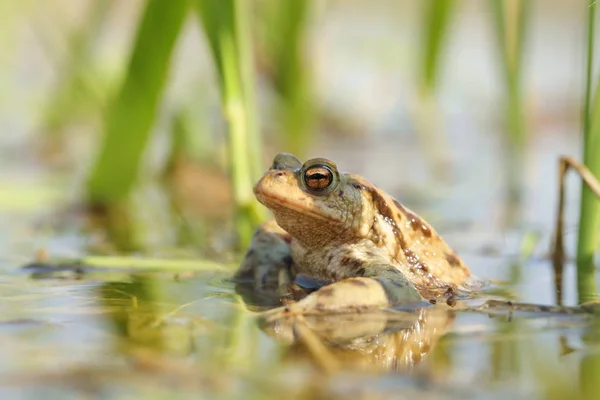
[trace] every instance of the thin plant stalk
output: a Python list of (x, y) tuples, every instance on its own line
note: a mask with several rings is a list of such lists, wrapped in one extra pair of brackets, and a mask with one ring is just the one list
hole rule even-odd
[(254, 228), (263, 218), (262, 212), (254, 198), (252, 187), (259, 174), (259, 166), (262, 160), (257, 126), (258, 122), (254, 100), (254, 76), (252, 68), (250, 42), (242, 37), (248, 35), (248, 16), (240, 13), (248, 14), (248, 10), (241, 5), (243, 0), (198, 0), (196, 4), (220, 79), (221, 96), (223, 112), (228, 125), (228, 154), (234, 197), (237, 209), (237, 225), (241, 246), (249, 243)]
[(526, 28), (530, 7), (529, 0), (493, 0), (492, 7), (501, 56), (506, 92), (506, 107), (505, 112), (507, 127), (510, 160), (508, 164), (509, 184), (509, 198), (511, 202), (518, 200), (520, 195), (523, 160), (523, 155), (526, 139), (526, 133), (522, 93), (522, 58), (525, 39)]
[(244, 98), (247, 114), (247, 125), (248, 147), (250, 175), (253, 181), (258, 180), (264, 172), (264, 168), (262, 156), (262, 142), (259, 127), (259, 123), (258, 112), (255, 99), (256, 87), (254, 76), (255, 72), (253, 58), (254, 50), (253, 52), (250, 15), (251, 17), (251, 2), (238, 0), (237, 4), (238, 10), (236, 14), (236, 20), (237, 32), (236, 36), (237, 46), (239, 52), (241, 76), (241, 84), (243, 88)]
[(139, 24), (131, 57), (124, 81), (117, 95), (109, 106), (105, 117), (104, 126), (105, 135), (98, 158), (92, 169), (88, 182), (88, 197), (93, 204), (109, 205), (126, 200), (135, 182), (144, 150), (149, 139), (159, 102), (167, 79), (172, 51), (187, 15), (189, 6), (187, 0), (175, 0), (166, 2), (162, 0), (148, 0)]
[(223, 98), (223, 107), (229, 126), (229, 138), (228, 143), (230, 168), (232, 172), (234, 195), (237, 207), (237, 221), (242, 243), (248, 243), (253, 226), (259, 221), (257, 210), (252, 190), (253, 182), (249, 150), (248, 125), (248, 110), (244, 106), (244, 98), (239, 80), (235, 77), (238, 73), (233, 58), (232, 42), (226, 38), (222, 41), (223, 53), (223, 73), (224, 77)]
[(530, 6), (528, 0), (493, 0), (496, 28), (502, 56), (504, 76), (508, 98), (507, 110), (508, 134), (513, 145), (519, 148), (523, 148), (525, 141), (525, 131), (522, 102), (522, 59), (525, 36), (525, 30)]
[[(92, 2), (84, 19), (86, 24), (69, 33), (66, 42), (66, 57), (61, 57), (56, 62), (55, 68), (59, 77), (59, 83), (53, 92), (43, 112), (44, 128), (48, 133), (55, 134), (61, 132), (64, 126), (75, 116), (103, 106), (105, 101), (106, 85), (102, 85), (97, 81), (102, 81), (90, 66), (89, 57), (90, 50), (100, 31), (115, 1), (97, 0)], [(59, 44), (49, 39), (46, 29), (40, 29), (39, 38), (46, 45), (47, 53), (55, 58), (59, 50)]]
[[(559, 305), (562, 300), (562, 278), (565, 255), (563, 234), (564, 228), (565, 189), (565, 181), (566, 175), (569, 169), (575, 170), (582, 179), (582, 183), (592, 191), (596, 197), (600, 199), (600, 182), (588, 168), (569, 156), (561, 156), (559, 164), (559, 189), (558, 208), (555, 229), (555, 240), (553, 252), (553, 259), (555, 278), (557, 290), (557, 298)], [(592, 276), (588, 277), (593, 285), (594, 283), (593, 271)], [(589, 286), (591, 290), (594, 290), (594, 286)]]
[(424, 4), (422, 43), (422, 49), (420, 63), (420, 87), (419, 97), (415, 111), (415, 120), (423, 153), (435, 176), (442, 179), (447, 179), (448, 167), (449, 160), (447, 151), (448, 145), (444, 132), (443, 124), (440, 118), (441, 113), (435, 97), (435, 91), (438, 85), (438, 80), (444, 47), (452, 15), (456, 5), (456, 0), (429, 0)]
[[(598, 229), (600, 225), (600, 204), (591, 189), (586, 185), (582, 185), (578, 241), (577, 250), (577, 279), (579, 299), (581, 303), (597, 296), (597, 288), (594, 275), (594, 255), (598, 242)], [(590, 0), (588, 7), (587, 54), (586, 89), (584, 108), (583, 123), (584, 146), (583, 163), (596, 178), (600, 177), (600, 133), (600, 81), (596, 87), (595, 93), (592, 99), (592, 78), (594, 35), (595, 28), (594, 23), (595, 18), (596, 0)]]
[(437, 82), (439, 74), (441, 57), (451, 17), (456, 1), (454, 0), (428, 0), (425, 11), (425, 20), (423, 25), (425, 29), (424, 36), (424, 49), (422, 63), (422, 85), (426, 91), (433, 92), (437, 86)]
[(264, 35), (269, 66), (274, 86), (279, 98), (279, 112), (285, 144), (287, 151), (302, 157), (310, 140), (310, 133), (314, 115), (313, 99), (309, 85), (309, 66), (305, 63), (306, 58), (304, 54), (304, 42), (311, 3), (311, 0), (287, 0), (283, 2), (276, 0), (272, 0), (264, 3), (260, 11), (263, 17)]

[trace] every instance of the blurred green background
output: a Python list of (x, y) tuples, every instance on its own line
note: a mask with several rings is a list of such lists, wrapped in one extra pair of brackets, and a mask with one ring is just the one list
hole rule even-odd
[[(573, 139), (595, 127), (588, 119), (594, 98), (594, 2), (578, 1), (374, 1), (297, 0), (132, 2), (99, 1), (56, 1), (42, 3), (30, 1), (2, 5), (1, 115), (3, 134), (0, 150), (6, 160), (15, 157), (14, 147), (24, 151), (41, 168), (64, 178), (63, 185), (73, 189), (71, 200), (82, 201), (103, 218), (118, 248), (129, 251), (145, 247), (135, 224), (142, 188), (158, 182), (167, 190), (170, 204), (203, 242), (216, 227), (234, 221), (236, 241), (242, 249), (265, 214), (253, 199), (251, 188), (276, 152), (289, 151), (302, 158), (315, 155), (340, 157), (345, 168), (361, 172), (377, 182), (381, 175), (398, 177), (393, 184), (425, 187), (434, 193), (456, 181), (477, 180), (488, 183), (498, 173), (505, 210), (499, 224), (508, 228), (524, 218), (521, 202), (536, 183), (526, 175), (532, 168), (532, 155), (541, 146), (550, 154), (582, 154), (583, 140)], [(584, 190), (580, 258), (588, 261), (597, 241), (599, 215), (593, 195)], [(363, 166), (380, 158), (412, 160), (405, 165), (383, 165), (371, 171)], [(585, 163), (593, 162), (598, 140), (586, 138)], [(487, 154), (484, 148), (475, 141), (497, 142), (497, 151)], [(542, 179), (552, 181), (556, 168), (550, 162)], [(564, 145), (552, 147), (543, 141), (555, 136)], [(538, 191), (540, 202), (552, 205), (547, 194)], [(476, 172), (484, 166), (494, 171), (485, 177)], [(391, 154), (381, 154), (377, 148), (383, 141)], [(472, 192), (472, 197), (490, 195)]]

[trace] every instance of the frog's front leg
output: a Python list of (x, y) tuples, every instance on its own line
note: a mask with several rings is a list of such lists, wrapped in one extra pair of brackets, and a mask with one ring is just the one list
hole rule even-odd
[(291, 278), (292, 259), (290, 246), (291, 238), (289, 234), (277, 225), (276, 220), (271, 220), (258, 227), (253, 237), (250, 245), (238, 270), (234, 275), (234, 279), (239, 282), (252, 282), (257, 290), (277, 290), (290, 282)]
[[(323, 287), (297, 302), (280, 309), (269, 312), (275, 316), (281, 314), (305, 314), (327, 312), (344, 312), (380, 309), (401, 304), (412, 304), (424, 301), (422, 297), (414, 286), (399, 272), (390, 266), (383, 268), (384, 273), (379, 273), (368, 276), (348, 278)], [(379, 266), (374, 269), (380, 270)]]

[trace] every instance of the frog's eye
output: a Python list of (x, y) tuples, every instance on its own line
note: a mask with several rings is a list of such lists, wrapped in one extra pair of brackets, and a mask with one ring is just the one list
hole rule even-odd
[(305, 186), (308, 190), (315, 192), (322, 192), (331, 187), (335, 184), (337, 177), (337, 172), (334, 165), (329, 165), (329, 163), (321, 162), (312, 162), (308, 161), (303, 167), (301, 172), (302, 174), (302, 179)]
[(325, 189), (330, 186), (333, 181), (333, 174), (331, 170), (326, 166), (315, 166), (308, 169), (304, 172), (304, 180), (307, 187), (314, 190), (321, 190)]

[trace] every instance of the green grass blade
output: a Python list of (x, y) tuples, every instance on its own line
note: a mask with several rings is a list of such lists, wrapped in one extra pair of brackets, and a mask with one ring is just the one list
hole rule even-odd
[(302, 157), (310, 139), (310, 132), (314, 115), (314, 106), (309, 85), (309, 70), (305, 62), (304, 42), (310, 7), (312, 2), (308, 0), (288, 0), (284, 2), (273, 0), (264, 3), (261, 12), (265, 19), (263, 23), (267, 54), (270, 59), (274, 86), (276, 91), (280, 97), (280, 112), (285, 141), (286, 151), (290, 152)]
[(522, 57), (525, 38), (526, 22), (528, 18), (530, 5), (528, 0), (494, 0), (493, 7), (498, 39), (502, 56), (502, 62), (508, 99), (507, 108), (507, 118), (509, 139), (514, 147), (523, 148), (526, 136), (524, 121), (524, 112), (522, 104), (522, 87), (521, 83), (522, 73)]
[[(600, 204), (594, 193), (584, 184), (582, 188), (577, 255), (578, 273), (577, 278), (580, 303), (594, 298), (597, 294), (597, 288), (594, 275), (594, 255), (598, 242), (598, 228), (600, 224)], [(584, 153), (583, 158), (584, 164), (596, 177), (600, 177), (600, 134), (600, 80), (597, 84), (592, 104), (591, 94), (594, 38), (595, 0), (590, 0), (588, 11), (588, 53), (586, 90), (583, 121), (584, 137)]]
[[(56, 57), (60, 52), (57, 45), (50, 40), (45, 40), (48, 54), (54, 56), (55, 67), (59, 74), (59, 83), (53, 91), (43, 111), (43, 128), (47, 133), (54, 134), (61, 132), (65, 126), (76, 118), (94, 112), (103, 106), (108, 88), (104, 77), (100, 76), (90, 61), (91, 50), (116, 0), (96, 0), (91, 4), (84, 19), (86, 23), (75, 30), (67, 34), (65, 39), (68, 49), (66, 57)], [(41, 30), (40, 38), (44, 43), (45, 32)]]
[(188, 0), (148, 0), (138, 28), (134, 46), (125, 78), (118, 94), (109, 106), (105, 119), (105, 136), (99, 156), (88, 181), (88, 194), (91, 201), (97, 203), (110, 203), (122, 200), (127, 197), (134, 184), (143, 152), (148, 141), (161, 95), (167, 79), (171, 55), (188, 11)]
[(258, 112), (255, 99), (256, 88), (255, 81), (255, 71), (253, 59), (252, 33), (250, 17), (252, 10), (252, 2), (237, 0), (237, 11), (235, 15), (237, 48), (239, 53), (240, 72), (241, 84), (244, 96), (244, 101), (247, 114), (247, 127), (249, 164), (250, 172), (253, 182), (259, 179), (264, 172), (263, 158), (262, 153), (262, 142), (259, 127), (259, 123)]
[(509, 190), (508, 195), (509, 204), (516, 202), (521, 196), (524, 150), (527, 136), (523, 103), (522, 72), (522, 60), (527, 24), (529, 17), (530, 4), (529, 0), (492, 0), (492, 8), (501, 58), (506, 94), (505, 115), (507, 130), (507, 136), (510, 154), (508, 165)]
[(588, 7), (587, 45), (586, 80), (584, 104), (583, 117), (583, 130), (584, 134), (588, 132), (590, 127), (590, 114), (591, 100), (593, 76), (594, 46), (595, 18), (595, 14), (596, 0), (590, 0)]
[(441, 112), (435, 96), (435, 91), (437, 87), (441, 61), (444, 49), (444, 44), (447, 38), (452, 15), (456, 7), (456, 0), (430, 0), (425, 3), (423, 10), (422, 34), (419, 58), (419, 95), (417, 99), (415, 111), (415, 122), (419, 136), (420, 146), (425, 159), (435, 178), (443, 180), (447, 179), (448, 166), (450, 161), (447, 150), (449, 145), (444, 131), (444, 127), (440, 117)]
[(234, 197), (237, 209), (237, 223), (241, 246), (248, 244), (255, 226), (263, 219), (262, 211), (254, 198), (252, 187), (261, 171), (260, 141), (257, 126), (256, 108), (254, 102), (254, 75), (252, 66), (249, 33), (248, 9), (244, 8), (242, 0), (197, 0), (197, 8), (220, 79), (222, 106), (229, 130), (228, 141), (228, 154)]
[(424, 35), (424, 45), (425, 49), (422, 53), (423, 58), (422, 75), (424, 90), (430, 92), (434, 90), (437, 84), (437, 80), (439, 73), (440, 58), (443, 50), (443, 45), (450, 20), (451, 15), (455, 5), (455, 0), (429, 0), (425, 12), (425, 19), (423, 26), (425, 30)]

